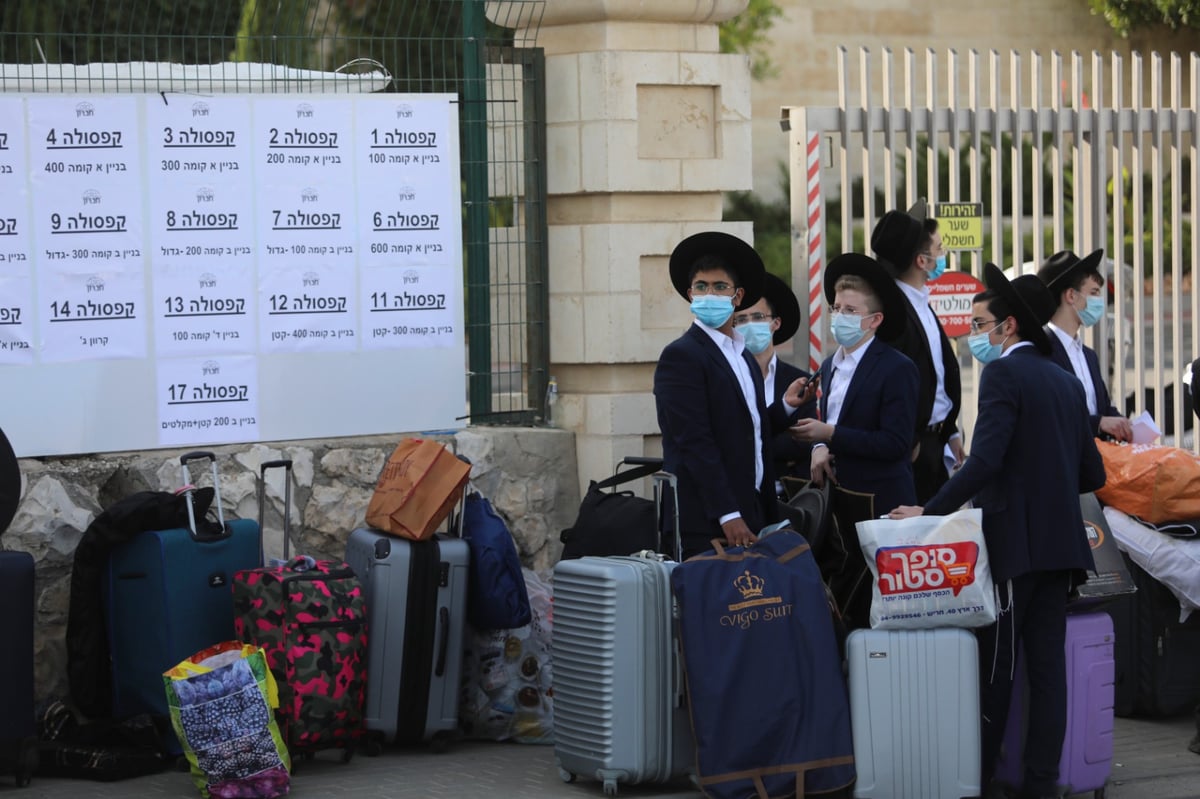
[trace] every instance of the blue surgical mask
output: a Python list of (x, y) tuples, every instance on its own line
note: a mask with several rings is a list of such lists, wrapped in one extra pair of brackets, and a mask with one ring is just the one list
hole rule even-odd
[(720, 328), (729, 320), (734, 311), (732, 297), (722, 295), (708, 294), (692, 298), (691, 311), (698, 320), (709, 327)]
[(1077, 311), (1082, 324), (1087, 327), (1093, 326), (1102, 318), (1105, 308), (1105, 302), (1102, 297), (1092, 296), (1088, 296), (1086, 302), (1086, 307), (1081, 311)]
[(928, 280), (931, 281), (938, 279), (946, 270), (947, 264), (947, 257), (944, 253), (943, 255), (937, 256), (935, 260), (935, 268), (928, 273)]
[(751, 353), (756, 355), (765, 351), (772, 342), (773, 335), (770, 322), (747, 322), (736, 327), (737, 332), (741, 334), (745, 340), (745, 346)]
[(1008, 340), (1008, 336), (1000, 344), (992, 344), (989, 338), (990, 332), (983, 332), (968, 336), (967, 342), (972, 355), (981, 363), (986, 365), (1000, 358), (1003, 351), (1003, 344)]
[(833, 313), (831, 317), (831, 331), (836, 341), (843, 347), (851, 348), (858, 344), (867, 333), (861, 327), (863, 319), (862, 315), (855, 314)]

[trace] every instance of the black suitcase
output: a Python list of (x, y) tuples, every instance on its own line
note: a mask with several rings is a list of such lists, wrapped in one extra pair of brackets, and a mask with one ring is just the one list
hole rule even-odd
[(34, 560), (28, 552), (0, 552), (0, 605), (8, 621), (4, 645), (0, 647), (0, 774), (15, 774), (17, 785), (22, 787), (28, 785), (37, 766), (34, 707), (34, 671), (33, 667), (34, 625)]
[(1200, 612), (1193, 612), (1185, 623), (1180, 623), (1180, 605), (1174, 594), (1125, 555), (1128, 567), (1138, 592), (1118, 599), (1106, 609), (1113, 618), (1115, 633), (1116, 689), (1114, 713), (1118, 716), (1172, 716), (1191, 712), (1200, 700)]

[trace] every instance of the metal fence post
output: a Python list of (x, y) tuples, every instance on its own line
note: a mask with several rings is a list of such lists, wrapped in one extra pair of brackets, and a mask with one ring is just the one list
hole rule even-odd
[(463, 138), (464, 207), (466, 218), (466, 327), (468, 342), (468, 389), (469, 413), (474, 421), (492, 411), (491, 338), (489, 240), (489, 203), (487, 161), (487, 122), (486, 41), (484, 0), (465, 0), (462, 11), (463, 62), (461, 119)]

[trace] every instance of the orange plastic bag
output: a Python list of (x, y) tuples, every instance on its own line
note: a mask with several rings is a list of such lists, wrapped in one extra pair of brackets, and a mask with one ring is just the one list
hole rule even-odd
[(1126, 513), (1155, 524), (1200, 519), (1200, 458), (1188, 451), (1169, 446), (1116, 444), (1097, 440), (1097, 444), (1106, 469), (1106, 485), (1095, 492), (1101, 501)]
[(404, 439), (396, 448), (383, 468), (365, 517), (367, 524), (386, 533), (415, 540), (430, 538), (459, 501), (470, 472), (470, 465), (459, 459), (442, 445), (432, 440), (418, 439)]

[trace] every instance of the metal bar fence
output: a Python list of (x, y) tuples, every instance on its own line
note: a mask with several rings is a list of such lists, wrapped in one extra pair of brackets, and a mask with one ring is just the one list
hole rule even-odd
[[(1200, 103), (1200, 54), (1190, 53), (1187, 71), (1180, 56), (1149, 54), (1147, 73), (1142, 55), (1019, 54), (926, 52), (921, 73), (910, 50), (852, 53), (838, 48), (838, 106), (785, 108), (782, 117), (796, 155), (811, 138), (822, 143), (820, 160), (831, 159), (820, 181), (820, 213), (793, 206), (793, 284), (811, 296), (819, 296), (819, 273), (810, 274), (807, 243), (810, 228), (823, 224), (825, 203), (861, 196), (861, 213), (854, 202), (841, 202), (841, 240), (828, 242), (826, 259), (866, 242), (879, 215), (892, 208), (906, 208), (919, 196), (931, 202), (980, 202), (986, 219), (982, 249), (952, 253), (950, 268), (980, 275), (983, 261), (993, 261), (1013, 275), (1033, 272), (1054, 252), (1068, 247), (1081, 255), (1103, 247), (1109, 312), (1084, 338), (1099, 354), (1115, 406), (1129, 416), (1148, 409), (1170, 443), (1199, 450), (1192, 434), (1194, 416), (1185, 370), (1200, 354), (1200, 292), (1192, 267), (1200, 261), (1197, 140)], [(963, 428), (969, 431), (974, 422), (978, 368), (963, 345), (958, 352), (964, 368)], [(813, 183), (798, 154), (790, 159), (793, 187)], [(814, 339), (830, 352), (827, 324), (815, 313)], [(809, 351), (799, 342), (798, 361), (808, 360)], [(793, 205), (804, 195), (793, 191)]]

